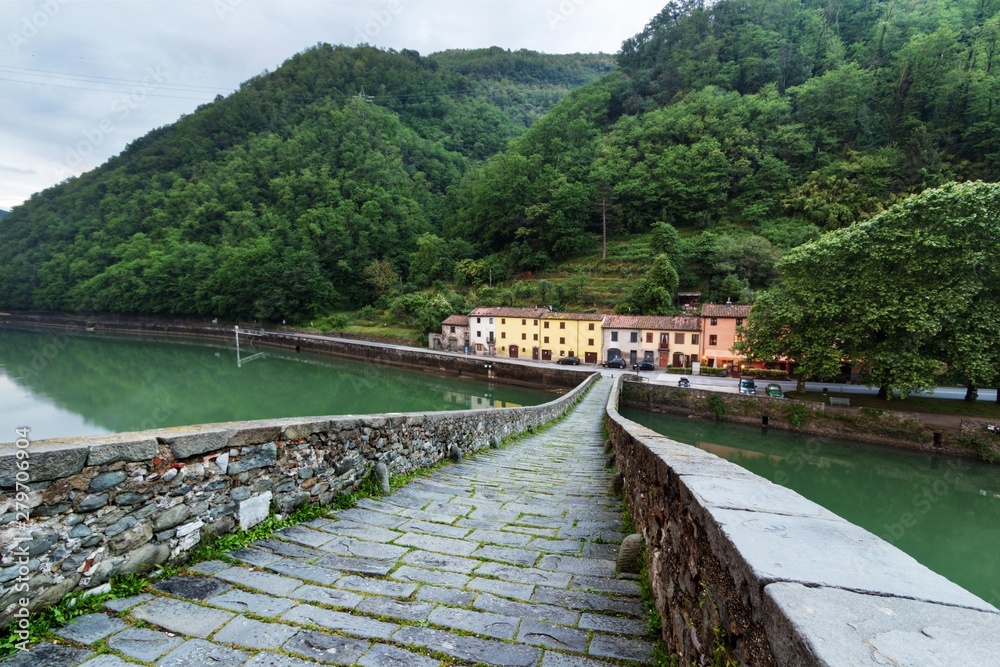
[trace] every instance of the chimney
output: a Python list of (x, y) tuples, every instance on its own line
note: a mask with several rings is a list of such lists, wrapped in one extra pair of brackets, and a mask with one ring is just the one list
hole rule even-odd
[(733, 305), (731, 301), (731, 297), (728, 297), (725, 306), (726, 308), (730, 309), (734, 306)]

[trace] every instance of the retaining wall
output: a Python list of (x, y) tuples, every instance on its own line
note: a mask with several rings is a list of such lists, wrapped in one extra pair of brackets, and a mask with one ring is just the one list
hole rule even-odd
[[(920, 422), (918, 413), (863, 408), (828, 410), (826, 404), (774, 399), (766, 396), (716, 392), (637, 382), (626, 382), (622, 388), (621, 406), (654, 412), (693, 415), (717, 419), (716, 409), (722, 410), (725, 421), (754, 426), (761, 425), (813, 435), (845, 439), (929, 452), (940, 455), (985, 459), (978, 450), (963, 443), (956, 433), (934, 428)], [(983, 429), (988, 422), (982, 421)]]
[[(518, 363), (499, 358), (490, 358), (336, 337), (268, 330), (264, 337), (253, 337), (254, 346), (263, 345), (398, 366), (453, 377), (465, 377), (560, 391), (576, 387), (593, 369), (577, 369), (565, 366)], [(0, 313), (0, 325), (35, 326), (83, 332), (89, 330), (97, 332), (167, 336), (174, 338), (207, 339), (234, 342), (236, 336), (232, 326), (207, 324), (199, 322), (129, 318), (125, 316), (90, 319), (65, 315)], [(241, 329), (241, 341), (247, 343), (250, 329)]]
[(923, 566), (888, 543), (796, 494), (710, 453), (673, 441), (621, 416), (617, 410), (621, 382), (612, 391), (605, 419), (634, 524), (645, 538), (649, 573), (667, 647), (681, 657), (680, 664), (719, 665), (807, 666), (995, 664), (1000, 612), (993, 606)]
[(453, 443), (468, 454), (557, 418), (574, 405), (598, 376), (593, 375), (563, 396), (540, 406), (502, 409), (254, 421), (163, 429), (105, 436), (86, 437), (0, 445), (0, 544), (5, 545), (0, 562), (0, 627), (9, 624), (26, 596), (31, 610), (56, 601), (69, 591), (99, 587), (115, 575), (142, 571), (182, 557), (208, 533), (222, 534), (263, 521), (273, 503), (285, 513), (307, 502), (329, 503), (338, 493), (353, 491), (376, 462), (384, 462), (393, 475), (407, 472), (442, 461)]

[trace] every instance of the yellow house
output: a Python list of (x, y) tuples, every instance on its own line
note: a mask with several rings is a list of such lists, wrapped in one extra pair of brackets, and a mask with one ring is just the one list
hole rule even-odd
[(540, 357), (542, 361), (555, 360), (568, 356), (580, 357), (586, 364), (596, 364), (600, 358), (602, 346), (602, 325), (606, 315), (595, 313), (571, 313), (547, 312), (541, 320), (540, 339)]
[(541, 320), (549, 311), (544, 308), (493, 307), (486, 309), (478, 309), (474, 312), (488, 311), (494, 322), (495, 330), (495, 348), (499, 357), (539, 359), (539, 332)]

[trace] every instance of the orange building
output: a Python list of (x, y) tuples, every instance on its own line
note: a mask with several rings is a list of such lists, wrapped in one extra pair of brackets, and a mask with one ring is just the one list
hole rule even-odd
[(708, 367), (725, 368), (738, 372), (744, 361), (743, 355), (731, 350), (737, 339), (737, 328), (742, 326), (752, 307), (751, 305), (736, 305), (729, 302), (725, 304), (705, 304), (702, 308), (701, 316), (702, 322), (702, 345), (701, 362)]

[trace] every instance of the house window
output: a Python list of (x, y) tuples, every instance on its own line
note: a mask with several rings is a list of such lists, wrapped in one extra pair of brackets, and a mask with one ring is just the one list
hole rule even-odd
[(714, 317), (710, 319), (710, 322), (711, 326), (716, 326), (718, 322), (717, 318)]
[(526, 340), (527, 339), (526, 337), (526, 333), (522, 333), (522, 340)]
[(494, 318), (489, 318), (489, 324), (494, 324)]
[(717, 344), (717, 335), (710, 335), (709, 338), (709, 345), (712, 346), (716, 346)]
[(547, 336), (545, 336), (543, 340), (544, 343), (547, 344), (549, 343), (549, 337)]
[(595, 324), (593, 323), (589, 323), (589, 330), (591, 331), (595, 330)]
[(743, 325), (743, 318), (737, 318), (736, 321), (736, 326), (738, 327)]
[(533, 335), (533, 339), (534, 341), (538, 341), (538, 334), (536, 333), (534, 334)]
[(611, 341), (613, 342), (617, 342), (618, 340), (618, 332), (616, 331), (612, 331), (611, 334)]
[(638, 341), (638, 332), (630, 332), (630, 342), (635, 343), (639, 342)]
[(505, 324), (505, 318), (502, 318), (501, 320), (501, 324)]
[(560, 322), (560, 329), (565, 329), (565, 322)]
[(526, 325), (526, 319), (522, 319), (522, 326)]
[(674, 338), (674, 343), (677, 344), (684, 344), (685, 340), (685, 334), (683, 333), (675, 333)]
[(691, 344), (694, 345), (698, 345), (700, 340), (700, 335), (698, 334), (692, 334), (691, 339)]
[(653, 341), (653, 333), (651, 332), (646, 332), (646, 343), (652, 343)]
[(482, 335), (481, 331), (477, 330), (476, 335), (477, 339), (478, 338), (482, 337)]
[(505, 339), (506, 335), (506, 332), (501, 332), (501, 338), (504, 339)]
[(565, 337), (560, 337), (560, 345), (565, 345)]
[(537, 326), (538, 322), (537, 318), (536, 320), (533, 320), (533, 326)]
[(450, 333), (454, 334), (455, 332), (456, 334), (456, 328), (453, 326), (451, 326), (450, 329)]
[(543, 328), (548, 329), (549, 327), (549, 322), (545, 322), (544, 324), (543, 322)]
[(479, 324), (481, 323), (481, 318), (477, 317), (476, 321), (478, 325)]
[(590, 338), (592, 339), (588, 339), (588, 346), (593, 347), (594, 345), (594, 339)]

